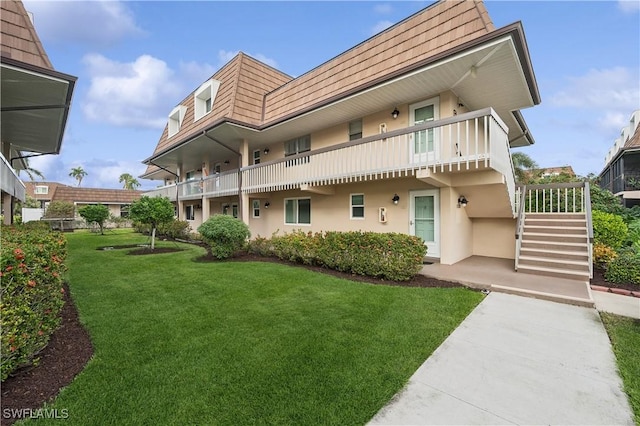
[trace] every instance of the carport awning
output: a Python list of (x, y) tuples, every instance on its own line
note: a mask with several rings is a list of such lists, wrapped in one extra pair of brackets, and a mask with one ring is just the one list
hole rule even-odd
[(1, 112), (1, 141), (11, 146), (12, 154), (25, 151), (36, 153), (49, 153), (56, 154), (60, 152), (62, 140), (70, 106), (76, 77), (2, 57), (1, 70), (0, 106)]

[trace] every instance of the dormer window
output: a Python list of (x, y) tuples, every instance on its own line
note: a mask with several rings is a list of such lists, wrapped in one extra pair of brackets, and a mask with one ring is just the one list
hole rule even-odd
[(179, 131), (187, 109), (185, 106), (179, 105), (173, 109), (169, 116), (168, 121), (168, 137), (171, 137), (178, 133)]
[(207, 114), (212, 111), (213, 104), (221, 81), (211, 79), (199, 87), (194, 94), (195, 120), (196, 121), (203, 117)]

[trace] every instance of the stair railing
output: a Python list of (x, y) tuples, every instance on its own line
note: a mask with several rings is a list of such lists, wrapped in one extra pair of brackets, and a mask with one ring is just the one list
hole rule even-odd
[(589, 268), (590, 278), (593, 278), (593, 246), (594, 236), (593, 231), (592, 216), (590, 194), (590, 189), (589, 182), (585, 181), (584, 184), (584, 210), (586, 214), (587, 229), (588, 241), (588, 254)]
[(518, 186), (518, 190), (516, 192), (517, 195), (515, 196), (519, 198), (517, 217), (515, 238), (516, 238), (515, 268), (516, 272), (518, 270), (520, 253), (521, 249), (522, 235), (524, 229), (525, 215), (525, 200), (527, 192), (527, 185)]

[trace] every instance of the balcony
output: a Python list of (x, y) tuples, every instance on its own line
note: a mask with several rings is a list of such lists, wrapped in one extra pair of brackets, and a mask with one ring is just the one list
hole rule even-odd
[[(515, 199), (515, 184), (509, 148), (507, 127), (492, 108), (480, 110), (331, 146), (268, 162), (241, 168), (242, 192), (249, 194), (339, 184), (352, 182), (400, 177), (459, 173), (457, 172), (492, 169), (503, 175), (510, 201)], [(182, 200), (219, 197), (238, 194), (239, 176), (236, 170), (194, 181), (189, 181), (148, 192), (149, 196), (160, 195), (167, 196), (175, 202), (176, 195)]]
[(0, 154), (0, 178), (2, 192), (6, 193), (24, 202), (26, 198), (26, 188), (16, 172), (2, 154)]

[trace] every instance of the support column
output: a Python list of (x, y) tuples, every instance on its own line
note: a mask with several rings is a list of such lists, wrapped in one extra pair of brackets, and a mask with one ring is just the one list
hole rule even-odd
[[(240, 189), (239, 196), (239, 205), (241, 212), (241, 218), (244, 223), (248, 225), (249, 224), (250, 214), (249, 195), (244, 192)], [(239, 159), (239, 168), (245, 167), (249, 165), (249, 142), (246, 138), (241, 143), (239, 151), (241, 155)], [(240, 187), (241, 189), (242, 177), (242, 172), (240, 171), (239, 179)]]
[(4, 215), (3, 222), (6, 226), (12, 224), (13, 214), (12, 210), (13, 210), (12, 196), (7, 193), (2, 193), (2, 208)]

